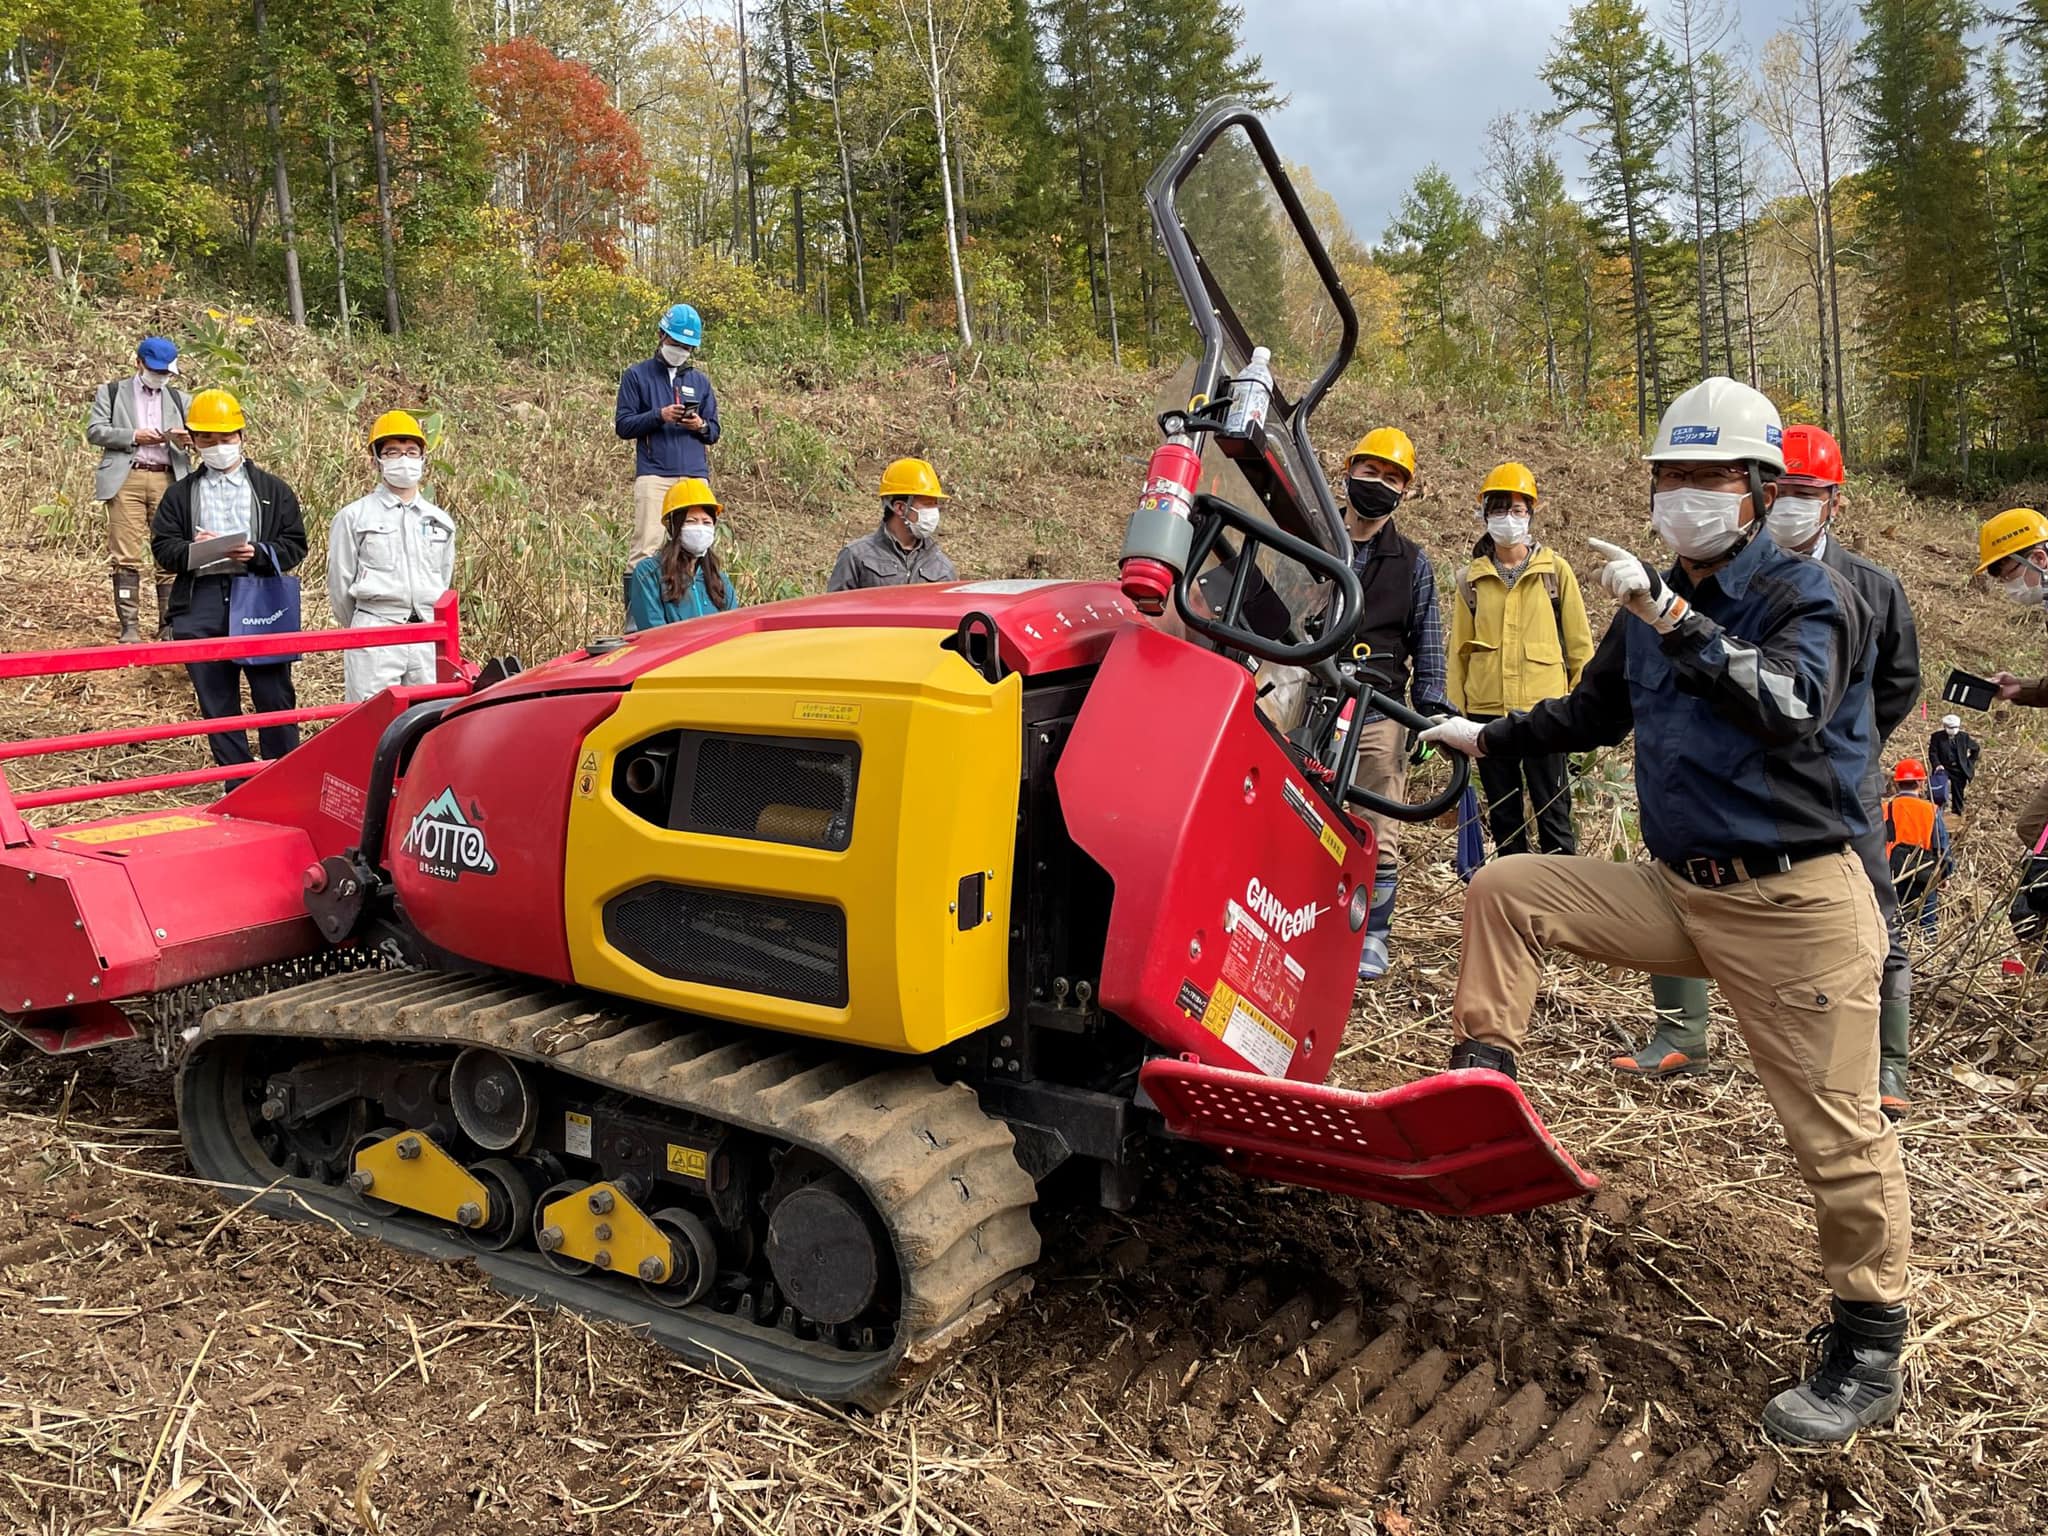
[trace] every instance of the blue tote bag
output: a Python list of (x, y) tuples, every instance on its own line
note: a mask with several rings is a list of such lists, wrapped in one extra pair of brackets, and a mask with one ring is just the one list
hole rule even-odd
[[(247, 575), (236, 577), (229, 584), (229, 637), (250, 637), (297, 632), (302, 628), (300, 579), (295, 575)], [(243, 666), (292, 664), (302, 658), (298, 654), (235, 658)], [(263, 549), (275, 569), (276, 559), (274, 547), (265, 545)]]
[(1461, 879), (1468, 882), (1486, 860), (1487, 854), (1481, 823), (1478, 799), (1475, 789), (1468, 783), (1460, 802), (1458, 812), (1455, 868)]

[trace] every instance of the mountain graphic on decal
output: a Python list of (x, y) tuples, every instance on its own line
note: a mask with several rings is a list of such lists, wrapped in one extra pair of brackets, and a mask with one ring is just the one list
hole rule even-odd
[(401, 844), (399, 851), (414, 858), (421, 873), (454, 882), (465, 873), (493, 875), (498, 868), (488, 849), (484, 832), (475, 822), (482, 819), (480, 809), (473, 810), (475, 821), (463, 811), (461, 798), (450, 785), (415, 815)]

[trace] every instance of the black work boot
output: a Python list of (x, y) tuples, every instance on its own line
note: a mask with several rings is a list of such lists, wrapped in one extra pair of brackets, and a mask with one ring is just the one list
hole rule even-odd
[(1449, 1069), (1454, 1071), (1471, 1068), (1492, 1070), (1512, 1079), (1517, 1077), (1515, 1055), (1510, 1051), (1467, 1039), (1456, 1044), (1450, 1058)]
[(1766, 1433), (1778, 1441), (1796, 1445), (1842, 1444), (1863, 1429), (1890, 1423), (1896, 1417), (1902, 1398), (1900, 1358), (1910, 1318), (1905, 1305), (1849, 1302), (1836, 1298), (1831, 1303), (1831, 1319), (1808, 1334), (1809, 1342), (1820, 1346), (1818, 1367), (1804, 1382), (1777, 1395), (1765, 1408), (1761, 1422)]
[(173, 639), (169, 609), (173, 587), (169, 580), (160, 578), (155, 587), (157, 618), (157, 641), (166, 642)]

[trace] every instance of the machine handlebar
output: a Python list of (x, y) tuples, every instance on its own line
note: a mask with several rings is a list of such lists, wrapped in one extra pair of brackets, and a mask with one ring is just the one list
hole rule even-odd
[[(1193, 542), (1174, 592), (1177, 613), (1187, 627), (1225, 649), (1236, 650), (1270, 663), (1308, 667), (1333, 657), (1346, 644), (1363, 614), (1363, 594), (1359, 579), (1348, 562), (1316, 545), (1260, 520), (1225, 499), (1205, 492), (1195, 495), (1192, 505)], [(1318, 637), (1291, 643), (1261, 635), (1247, 626), (1243, 615), (1256, 565), (1254, 546), (1265, 546), (1335, 585), (1332, 608)], [(1202, 612), (1195, 587), (1226, 526), (1238, 532), (1242, 539), (1230, 588), (1220, 614), (1214, 617)]]

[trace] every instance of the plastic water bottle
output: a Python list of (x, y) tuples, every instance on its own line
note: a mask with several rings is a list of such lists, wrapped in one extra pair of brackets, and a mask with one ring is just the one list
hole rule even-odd
[(1235, 437), (1249, 437), (1255, 428), (1263, 425), (1270, 406), (1273, 378), (1270, 366), (1270, 350), (1255, 346), (1246, 370), (1233, 382), (1231, 404), (1225, 423), (1224, 434)]

